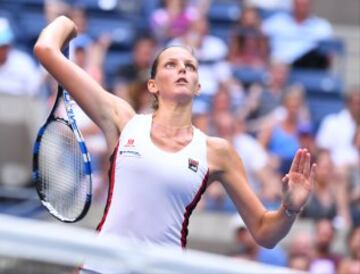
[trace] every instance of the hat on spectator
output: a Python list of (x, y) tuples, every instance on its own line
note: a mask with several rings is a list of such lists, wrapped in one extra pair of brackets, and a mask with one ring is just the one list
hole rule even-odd
[(11, 29), (9, 22), (6, 18), (0, 17), (0, 46), (8, 45), (11, 44), (14, 38), (14, 35), (12, 30)]

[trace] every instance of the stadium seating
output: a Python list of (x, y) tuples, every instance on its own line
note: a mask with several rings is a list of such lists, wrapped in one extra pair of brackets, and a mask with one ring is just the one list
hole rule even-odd
[(238, 68), (234, 67), (233, 70), (233, 76), (240, 81), (246, 86), (247, 86), (254, 83), (263, 84), (266, 78), (266, 73), (264, 70), (251, 68), (249, 67), (244, 67)]

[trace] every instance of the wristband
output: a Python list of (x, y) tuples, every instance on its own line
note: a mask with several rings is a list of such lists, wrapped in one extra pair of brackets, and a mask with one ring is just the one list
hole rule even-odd
[(284, 209), (284, 211), (287, 217), (291, 217), (295, 216), (301, 212), (303, 210), (299, 209), (299, 210), (287, 208), (289, 207), (285, 204), (282, 204), (282, 206)]

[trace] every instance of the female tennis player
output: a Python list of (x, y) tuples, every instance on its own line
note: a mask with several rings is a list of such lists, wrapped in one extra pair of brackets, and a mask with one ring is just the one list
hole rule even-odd
[[(305, 149), (299, 149), (294, 157), (291, 168), (283, 180), (283, 204), (277, 211), (267, 211), (249, 186), (242, 162), (228, 141), (219, 138), (207, 136), (192, 125), (192, 100), (200, 91), (198, 72), (198, 63), (191, 50), (178, 46), (172, 46), (161, 51), (155, 59), (147, 85), (150, 93), (155, 97), (158, 104), (153, 113), (148, 115), (137, 115), (128, 103), (106, 91), (84, 71), (62, 55), (61, 48), (76, 35), (76, 25), (65, 16), (59, 16), (42, 31), (34, 48), (34, 52), (39, 61), (56, 80), (63, 85), (73, 98), (96, 124), (100, 127), (105, 135), (109, 152), (113, 150), (109, 197), (104, 216), (99, 225), (99, 237), (111, 233), (146, 243), (175, 246), (185, 248), (189, 217), (207, 186), (215, 179), (222, 182), (255, 240), (261, 245), (270, 248), (274, 247), (288, 232), (312, 191), (315, 171), (315, 164), (311, 166), (310, 153)], [(100, 272), (105, 271), (99, 266), (90, 265), (86, 268)]]

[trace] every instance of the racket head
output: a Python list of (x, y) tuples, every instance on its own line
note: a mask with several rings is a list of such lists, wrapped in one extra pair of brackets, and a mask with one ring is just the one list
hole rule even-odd
[(33, 182), (35, 183), (36, 189), (42, 203), (52, 216), (63, 222), (75, 222), (83, 218), (88, 211), (91, 203), (91, 171), (90, 162), (84, 160), (83, 149), (84, 144), (79, 142), (75, 133), (67, 120), (60, 118), (51, 117), (39, 131), (34, 145), (33, 158)]

